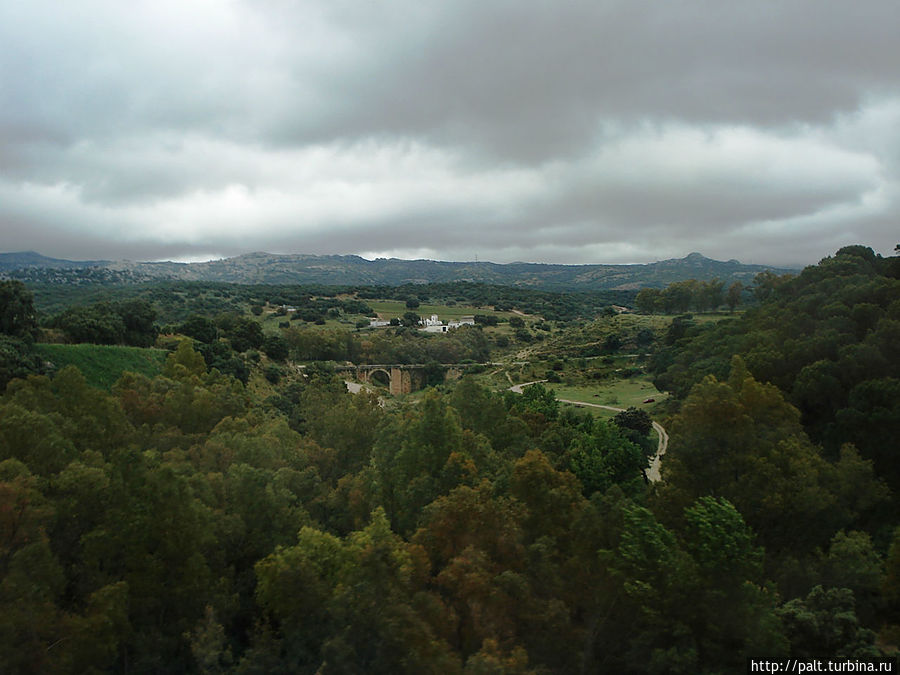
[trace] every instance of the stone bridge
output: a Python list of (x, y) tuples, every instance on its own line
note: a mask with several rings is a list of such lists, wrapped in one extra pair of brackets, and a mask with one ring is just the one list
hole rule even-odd
[[(423, 388), (425, 384), (425, 364), (382, 364), (378, 365), (357, 365), (337, 366), (335, 370), (354, 374), (355, 379), (364, 383), (370, 383), (372, 376), (378, 373), (382, 373), (388, 381), (390, 394), (394, 395), (407, 394)], [(457, 379), (462, 375), (465, 365), (455, 364), (438, 364), (443, 370), (445, 382)]]

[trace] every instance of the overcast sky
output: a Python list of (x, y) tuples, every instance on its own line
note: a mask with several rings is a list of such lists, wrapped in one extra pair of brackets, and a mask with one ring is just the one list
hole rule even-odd
[(364, 2), (345, 0), (0, 0), (0, 251), (35, 250), (58, 258), (205, 259), (249, 252), (358, 254), (375, 257), (575, 263), (650, 262), (698, 251), (710, 257), (773, 264), (810, 264), (848, 243), (863, 243), (888, 256), (900, 236), (900, 1), (835, 2), (816, 0), (621, 0), (473, 0)]

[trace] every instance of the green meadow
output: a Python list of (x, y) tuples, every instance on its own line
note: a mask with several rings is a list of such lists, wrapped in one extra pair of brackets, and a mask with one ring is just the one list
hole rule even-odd
[(161, 349), (87, 344), (36, 344), (35, 349), (42, 359), (52, 363), (56, 371), (71, 364), (79, 369), (90, 385), (108, 389), (116, 382), (124, 371), (130, 371), (152, 377), (160, 373), (168, 352)]

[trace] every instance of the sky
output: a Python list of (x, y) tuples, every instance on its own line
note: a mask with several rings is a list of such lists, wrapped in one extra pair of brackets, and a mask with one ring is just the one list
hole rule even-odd
[(757, 0), (745, 2), (714, 0), (392, 0), (380, 3), (344, 0), (75, 0), (0, 0), (0, 251), (32, 250), (65, 259), (206, 260), (255, 251), (500, 262), (643, 263), (699, 252), (711, 258), (777, 265), (811, 264), (844, 245), (862, 243), (888, 256), (900, 239), (900, 15), (897, 0)]

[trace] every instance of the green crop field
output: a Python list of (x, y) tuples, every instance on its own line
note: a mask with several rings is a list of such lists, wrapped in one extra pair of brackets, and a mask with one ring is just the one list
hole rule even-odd
[(63, 344), (37, 344), (35, 349), (42, 359), (53, 364), (56, 370), (72, 364), (80, 370), (89, 384), (102, 388), (109, 389), (119, 378), (124, 371), (136, 372), (152, 377), (160, 373), (168, 352), (160, 349), (86, 344), (67, 345)]

